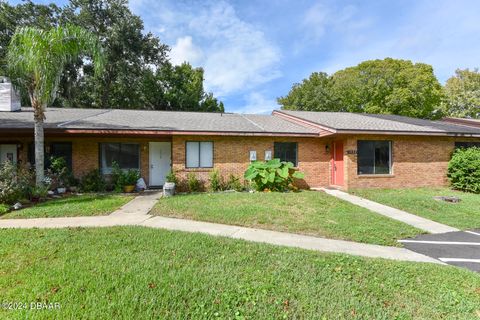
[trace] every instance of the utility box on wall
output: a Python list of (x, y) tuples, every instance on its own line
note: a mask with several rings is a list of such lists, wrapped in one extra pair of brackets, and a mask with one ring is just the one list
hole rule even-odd
[(14, 88), (10, 81), (5, 77), (0, 76), (0, 111), (5, 112), (19, 111), (21, 107), (20, 98), (16, 93)]

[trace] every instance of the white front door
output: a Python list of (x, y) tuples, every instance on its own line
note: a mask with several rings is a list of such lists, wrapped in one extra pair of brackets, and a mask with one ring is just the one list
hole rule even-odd
[(0, 164), (3, 163), (8, 160), (15, 164), (17, 163), (17, 145), (13, 144), (3, 144), (1, 145), (0, 146)]
[(165, 183), (166, 175), (170, 172), (171, 168), (171, 142), (149, 142), (149, 186), (161, 186)]

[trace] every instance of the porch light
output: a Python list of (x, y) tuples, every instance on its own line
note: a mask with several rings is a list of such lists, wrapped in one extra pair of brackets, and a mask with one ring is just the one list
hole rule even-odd
[(328, 153), (329, 153), (330, 149), (330, 148), (329, 144), (326, 144), (325, 147), (325, 152)]

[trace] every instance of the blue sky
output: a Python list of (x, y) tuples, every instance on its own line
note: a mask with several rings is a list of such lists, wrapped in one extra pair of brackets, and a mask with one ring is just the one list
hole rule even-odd
[(478, 15), (480, 11), (480, 1), (445, 0), (427, 1), (394, 0), (376, 1), (306, 1), (302, 0), (250, 1), (137, 0), (130, 0), (130, 9), (143, 18), (146, 31), (151, 31), (160, 37), (161, 41), (171, 46), (170, 57), (175, 64), (188, 60), (192, 65), (204, 67), (206, 88), (224, 101), (227, 112), (266, 113), (278, 107), (275, 98), (287, 94), (292, 84), (300, 81), (315, 71), (333, 72), (346, 67), (355, 65), (364, 60), (391, 57), (427, 63), (433, 65), (436, 75), (442, 83), (452, 75), (456, 68), (474, 68), (480, 66), (480, 25)]

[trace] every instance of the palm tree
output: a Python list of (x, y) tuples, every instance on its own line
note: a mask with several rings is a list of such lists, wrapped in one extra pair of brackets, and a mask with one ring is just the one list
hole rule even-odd
[(71, 25), (67, 25), (46, 30), (30, 27), (18, 28), (12, 38), (8, 48), (7, 61), (9, 76), (14, 83), (28, 94), (34, 113), (35, 166), (36, 174), (36, 184), (40, 185), (44, 179), (44, 124), (46, 108), (54, 102), (58, 89), (60, 78), (67, 63), (74, 61), (80, 57), (88, 55), (93, 57), (95, 72), (103, 71), (105, 57), (98, 38), (91, 33), (79, 27)]

